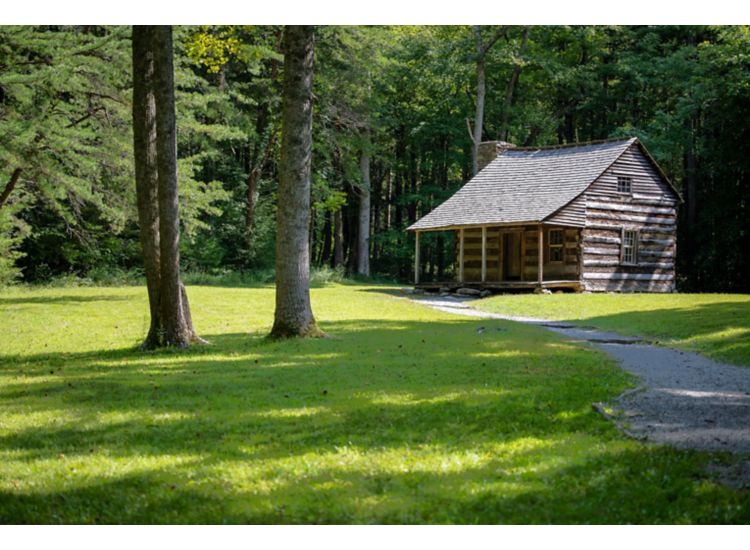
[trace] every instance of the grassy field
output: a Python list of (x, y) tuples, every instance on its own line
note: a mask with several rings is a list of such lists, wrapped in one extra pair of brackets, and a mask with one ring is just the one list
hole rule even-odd
[(750, 366), (750, 295), (708, 294), (571, 294), (527, 295), (501, 295), (472, 303), (478, 309), (515, 316), (524, 316), (566, 321), (618, 332), (623, 334), (643, 336), (662, 344), (702, 353), (719, 360), (736, 364)]
[(260, 523), (328, 523), (373, 522), (496, 523), (749, 522), (750, 494), (726, 489), (707, 477), (706, 464), (730, 459), (645, 445), (626, 439), (591, 409), (591, 403), (613, 398), (631, 383), (603, 353), (565, 342), (543, 329), (505, 322), (472, 320), (438, 312), (394, 297), (386, 286), (335, 285), (313, 290), (313, 308), (330, 339), (274, 342), (265, 339), (273, 314), (273, 289), (188, 288), (197, 330), (212, 343), (186, 351), (141, 352), (134, 349), (147, 328), (145, 291), (139, 288), (21, 289), (0, 291), (0, 523)]

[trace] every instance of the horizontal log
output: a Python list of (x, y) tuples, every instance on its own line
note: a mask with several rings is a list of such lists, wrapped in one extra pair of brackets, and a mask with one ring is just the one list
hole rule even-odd
[[(583, 265), (587, 267), (617, 267), (622, 264), (619, 260), (584, 260)], [(638, 262), (634, 267), (656, 268), (661, 269), (674, 269), (674, 263), (649, 262)]]
[(660, 253), (650, 252), (638, 251), (638, 255), (639, 261), (643, 261), (645, 262), (649, 261), (654, 262), (670, 262), (674, 261), (675, 256), (674, 252), (668, 252)]
[(645, 237), (641, 236), (640, 242), (646, 244), (657, 244), (667, 246), (675, 245), (675, 241), (671, 239), (661, 239)]
[(656, 214), (675, 215), (675, 212), (674, 208), (667, 208), (648, 205), (626, 204), (618, 204), (595, 201), (587, 201), (587, 209), (595, 209), (608, 211), (629, 212), (648, 214)]
[(672, 207), (676, 207), (677, 203), (675, 200), (663, 198), (660, 194), (652, 194), (634, 193), (630, 196), (626, 197), (620, 194), (615, 196), (603, 193), (598, 193), (592, 190), (586, 193), (588, 199), (594, 199), (598, 201), (614, 204), (630, 204), (634, 203), (647, 204), (657, 206)]
[[(622, 229), (622, 224), (619, 225), (615, 224), (607, 224), (592, 222), (588, 222), (585, 229), (588, 233), (589, 230), (598, 230), (615, 231), (620, 232)], [(642, 227), (638, 230), (643, 234), (651, 234), (670, 235), (675, 232), (674, 226), (670, 227), (664, 226), (658, 227)]]
[(584, 290), (592, 292), (651, 292), (665, 293), (672, 292), (674, 287), (674, 282), (664, 282), (652, 281), (648, 282), (638, 281), (585, 281), (583, 285)]
[(653, 224), (670, 226), (675, 225), (676, 221), (674, 218), (633, 215), (627, 215), (623, 214), (619, 215), (614, 215), (606, 213), (589, 212), (587, 215), (588, 218), (594, 220), (607, 220), (619, 222), (633, 222)]
[(602, 280), (627, 280), (650, 281), (670, 281), (674, 279), (674, 274), (651, 274), (629, 273), (615, 273), (593, 272), (583, 272), (583, 279)]
[(619, 256), (620, 252), (620, 246), (616, 247), (601, 248), (593, 247), (584, 247), (583, 252), (584, 257), (587, 255), (615, 255)]
[(589, 244), (613, 244), (620, 245), (621, 241), (620, 237), (591, 236), (586, 236), (583, 240), (584, 243)]

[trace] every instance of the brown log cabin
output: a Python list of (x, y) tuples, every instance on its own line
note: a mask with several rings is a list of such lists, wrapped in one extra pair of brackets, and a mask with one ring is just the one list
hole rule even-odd
[[(504, 142), (485, 142), (480, 145), (479, 160), (480, 171), (450, 198), (407, 229), (415, 232), (415, 287), (427, 289), (470, 287), (488, 289), (568, 289), (576, 291), (668, 292), (675, 291), (676, 208), (683, 199), (638, 138), (627, 139), (550, 147), (521, 148)], [(456, 231), (455, 279), (451, 281), (420, 282), (420, 233), (428, 231)]]

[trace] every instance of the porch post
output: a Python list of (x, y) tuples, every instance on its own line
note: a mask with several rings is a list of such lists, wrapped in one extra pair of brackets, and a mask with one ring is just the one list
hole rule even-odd
[(538, 283), (541, 290), (543, 283), (543, 226), (540, 224), (538, 227)]
[(459, 232), (459, 267), (458, 282), (463, 283), (464, 281), (464, 229), (460, 227)]
[(419, 271), (420, 267), (420, 244), (419, 246), (420, 238), (420, 232), (416, 230), (415, 235), (415, 252), (414, 275), (414, 279), (415, 285), (419, 285), (419, 275), (420, 275)]
[(483, 284), (486, 280), (486, 263), (487, 257), (486, 250), (487, 230), (486, 226), (482, 226), (481, 254), (481, 281)]

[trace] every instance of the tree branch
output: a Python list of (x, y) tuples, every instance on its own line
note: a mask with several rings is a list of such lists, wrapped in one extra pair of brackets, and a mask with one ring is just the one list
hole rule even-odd
[(471, 142), (476, 145), (476, 141), (474, 138), (473, 132), (469, 118), (465, 118), (466, 122), (467, 128)]
[(492, 37), (483, 48), (483, 56), (502, 36), (506, 35), (507, 31), (507, 27), (500, 27)]
[(0, 209), (4, 206), (9, 196), (13, 191), (22, 172), (22, 168), (16, 168), (13, 172), (9, 181), (3, 190), (2, 194), (0, 194)]

